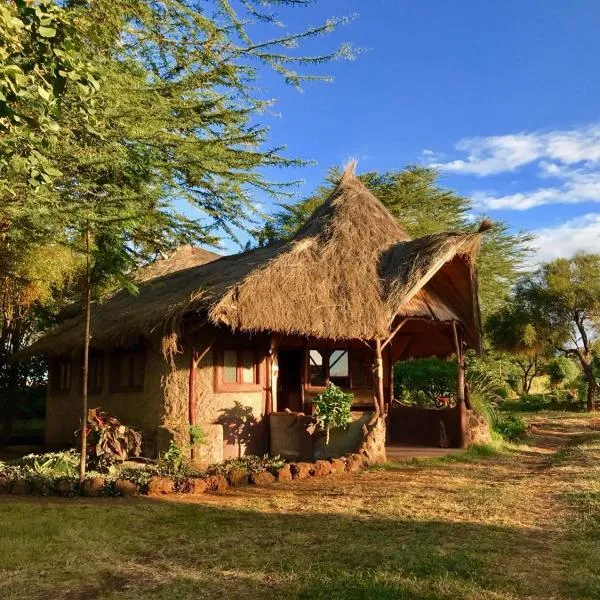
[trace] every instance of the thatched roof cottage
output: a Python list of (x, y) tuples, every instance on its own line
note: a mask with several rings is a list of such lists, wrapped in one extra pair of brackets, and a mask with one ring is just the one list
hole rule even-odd
[[(433, 355), (458, 357), (458, 427), (452, 441), (457, 445), (465, 444), (461, 425), (465, 411), (462, 357), (465, 348), (481, 348), (481, 331), (475, 262), (482, 232), (443, 232), (411, 240), (404, 228), (348, 169), (331, 195), (291, 241), (224, 257), (202, 250), (182, 248), (171, 258), (146, 268), (139, 276), (139, 295), (121, 292), (93, 308), (89, 393), (91, 405), (101, 406), (143, 431), (146, 453), (153, 454), (167, 446), (169, 438), (184, 439), (191, 423), (201, 425), (212, 442), (201, 450), (203, 459), (215, 461), (245, 452), (262, 453), (270, 449), (266, 416), (284, 411), (311, 413), (311, 399), (331, 381), (354, 393), (355, 410), (386, 414), (393, 395), (392, 368), (396, 361)], [(69, 319), (34, 344), (29, 352), (46, 354), (50, 358), (46, 439), (48, 447), (69, 444), (78, 426), (81, 388), (80, 374), (83, 318)]]

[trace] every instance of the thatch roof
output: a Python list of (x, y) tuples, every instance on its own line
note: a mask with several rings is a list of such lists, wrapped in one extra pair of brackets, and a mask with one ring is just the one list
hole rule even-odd
[[(219, 258), (207, 263), (164, 274), (157, 269), (155, 277), (143, 281), (136, 297), (122, 291), (103, 304), (94, 307), (92, 316), (93, 346), (107, 346), (121, 344), (140, 336), (155, 333), (163, 335), (177, 330), (183, 321), (204, 321), (246, 332), (268, 331), (332, 339), (369, 339), (388, 336), (393, 319), (400, 315), (440, 321), (459, 320), (464, 326), (472, 346), (479, 347), (480, 332), (474, 263), (479, 246), (480, 233), (440, 233), (412, 240), (389, 212), (348, 169), (328, 200), (320, 206), (291, 241)], [(31, 352), (63, 353), (81, 345), (83, 320), (79, 317), (64, 323), (33, 345)]]
[(194, 247), (190, 245), (182, 245), (169, 255), (167, 257), (157, 260), (149, 265), (138, 270), (134, 279), (138, 283), (165, 276), (180, 271), (205, 264), (218, 259), (223, 256), (202, 248)]

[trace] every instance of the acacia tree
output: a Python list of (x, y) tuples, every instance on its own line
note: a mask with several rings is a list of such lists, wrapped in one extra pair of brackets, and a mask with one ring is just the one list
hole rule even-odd
[(495, 348), (501, 351), (511, 353), (514, 357), (514, 362), (520, 369), (522, 390), (526, 395), (530, 392), (533, 379), (542, 374), (548, 357), (552, 355), (553, 349), (542, 330), (535, 326), (535, 316), (529, 313), (526, 304), (514, 298), (514, 300), (489, 317), (486, 322), (486, 332)]
[[(372, 172), (363, 174), (358, 177), (390, 211), (411, 236), (415, 237), (444, 230), (460, 230), (472, 228), (468, 213), (471, 207), (470, 200), (438, 185), (438, 172), (431, 168), (419, 166), (410, 166), (404, 169), (385, 172)], [(488, 315), (500, 308), (512, 285), (523, 273), (526, 259), (529, 253), (528, 242), (533, 238), (527, 233), (511, 233), (505, 223), (495, 223), (495, 228), (484, 238), (478, 266), (482, 309)], [(340, 169), (332, 169), (325, 183), (307, 198), (297, 203), (281, 203), (279, 209), (265, 225), (253, 234), (258, 244), (262, 245), (291, 238), (318, 206), (329, 196), (341, 174)]]
[[(337, 23), (333, 20), (298, 33), (254, 42), (246, 32), (246, 16), (275, 25), (277, 17), (263, 8), (304, 3), (279, 0), (268, 2), (244, 1), (239, 6), (246, 12), (240, 18), (229, 1), (141, 0), (99, 0), (92, 3), (74, 2), (67, 4), (85, 44), (85, 57), (93, 61), (101, 84), (95, 95), (94, 114), (81, 113), (76, 95), (67, 93), (61, 99), (60, 134), (52, 142), (52, 157), (60, 167), (52, 184), (24, 203), (16, 203), (7, 217), (14, 235), (16, 224), (56, 236), (85, 259), (79, 294), (85, 317), (82, 365), (83, 378), (82, 419), (85, 424), (87, 413), (87, 377), (93, 301), (107, 284), (116, 279), (125, 284), (132, 267), (163, 248), (183, 242), (216, 243), (215, 230), (233, 233), (233, 227), (247, 227), (253, 206), (253, 189), (276, 195), (282, 187), (266, 179), (261, 168), (301, 163), (283, 156), (280, 148), (265, 148), (269, 130), (256, 123), (256, 116), (269, 102), (253, 96), (252, 81), (257, 78), (256, 63), (267, 64), (294, 86), (316, 76), (294, 72), (293, 65), (310, 66), (350, 54), (347, 45), (325, 56), (304, 56), (286, 49), (301, 40), (330, 32)], [(202, 213), (193, 221), (174, 209), (173, 199), (186, 199)], [(82, 438), (80, 478), (85, 476), (85, 442)]]
[(561, 258), (544, 265), (533, 275), (519, 284), (515, 296), (524, 303), (548, 342), (559, 352), (566, 356), (576, 358), (580, 364), (587, 387), (587, 411), (595, 410), (597, 387), (594, 366), (594, 346), (600, 321), (600, 254), (579, 253), (570, 259)]

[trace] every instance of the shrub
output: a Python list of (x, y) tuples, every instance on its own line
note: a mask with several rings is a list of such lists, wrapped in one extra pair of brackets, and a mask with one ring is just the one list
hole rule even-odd
[(141, 434), (133, 428), (123, 425), (116, 417), (105, 411), (97, 408), (89, 410), (85, 433), (87, 440), (87, 450), (89, 467), (101, 472), (110, 470), (114, 465), (124, 462), (129, 456), (139, 456), (141, 452)]
[(500, 434), (506, 441), (517, 441), (523, 434), (526, 430), (527, 426), (524, 420), (520, 417), (513, 415), (508, 415), (497, 419), (496, 419), (493, 425), (493, 430)]
[(577, 377), (579, 370), (573, 361), (563, 356), (559, 356), (548, 363), (546, 367), (546, 372), (549, 377), (550, 383), (553, 388), (568, 384), (574, 381)]
[(353, 394), (345, 392), (334, 384), (330, 382), (325, 391), (317, 395), (313, 400), (316, 422), (318, 427), (326, 432), (326, 444), (329, 444), (330, 430), (333, 428), (345, 428), (351, 420), (351, 414), (350, 409), (353, 399)]
[(231, 459), (211, 465), (205, 469), (204, 474), (209, 475), (219, 475), (226, 476), (232, 469), (237, 468), (247, 469), (249, 474), (262, 472), (266, 471), (274, 473), (280, 468), (286, 464), (286, 460), (279, 456), (271, 457), (267, 455), (262, 457), (253, 455)]
[(187, 470), (188, 462), (187, 449), (171, 440), (168, 449), (160, 456), (159, 465), (162, 471), (171, 475), (183, 474)]
[(448, 400), (455, 397), (456, 383), (456, 366), (454, 362), (432, 357), (434, 358), (415, 359), (397, 363), (394, 368), (394, 389), (395, 397), (401, 399), (405, 402), (419, 406), (433, 406), (439, 408), (448, 407)]
[(502, 398), (498, 395), (494, 380), (484, 372), (475, 372), (471, 373), (467, 372), (467, 379), (469, 390), (469, 397), (472, 409), (476, 412), (484, 417), (490, 426), (492, 426), (497, 417), (497, 409), (498, 403), (502, 402)]

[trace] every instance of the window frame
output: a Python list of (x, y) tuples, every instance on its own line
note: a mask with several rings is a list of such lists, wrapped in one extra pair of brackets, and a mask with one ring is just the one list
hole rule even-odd
[[(372, 374), (369, 376), (367, 353), (369, 351), (361, 348), (336, 346), (334, 347), (322, 347), (315, 346), (306, 348), (305, 359), (305, 390), (313, 392), (324, 391), (331, 380), (330, 377), (330, 358), (333, 352), (338, 351), (346, 351), (348, 358), (348, 386), (338, 386), (342, 389), (352, 391), (373, 389), (373, 379)], [(316, 350), (320, 352), (323, 358), (322, 368), (324, 376), (325, 385), (313, 385), (311, 382), (311, 371), (310, 354), (311, 350)], [(357, 363), (353, 355), (361, 354), (364, 373), (363, 372), (365, 382), (361, 385), (355, 385), (353, 381), (353, 365)]]
[[(144, 347), (134, 347), (132, 348), (114, 349), (110, 355), (110, 383), (109, 387), (110, 393), (128, 393), (143, 392), (145, 384), (146, 351)], [(122, 384), (120, 380), (121, 373), (120, 370), (122, 361), (127, 357), (129, 361), (129, 380), (128, 384)], [(136, 357), (140, 358), (141, 371), (139, 379), (141, 383), (135, 384), (134, 370)]]
[[(73, 375), (73, 362), (71, 358), (59, 357), (51, 361), (50, 384), (50, 390), (52, 395), (65, 396), (69, 395), (72, 387)], [(63, 366), (68, 374), (67, 376), (66, 387), (61, 387), (62, 381), (61, 365)]]
[[(88, 395), (98, 395), (103, 392), (105, 384), (105, 355), (103, 351), (90, 348), (89, 354), (88, 373)], [(80, 388), (83, 392), (83, 376), (80, 382)], [(92, 375), (95, 375), (95, 381), (93, 381)], [(99, 380), (99, 385), (92, 385), (92, 383), (97, 384)]]
[[(227, 392), (262, 391), (263, 387), (263, 358), (257, 350), (248, 346), (229, 344), (216, 349), (214, 353), (214, 390), (216, 393)], [(236, 352), (236, 381), (225, 381), (224, 376), (224, 356), (227, 351)], [(243, 356), (244, 352), (248, 352), (252, 353), (254, 374), (254, 383), (243, 383)]]

